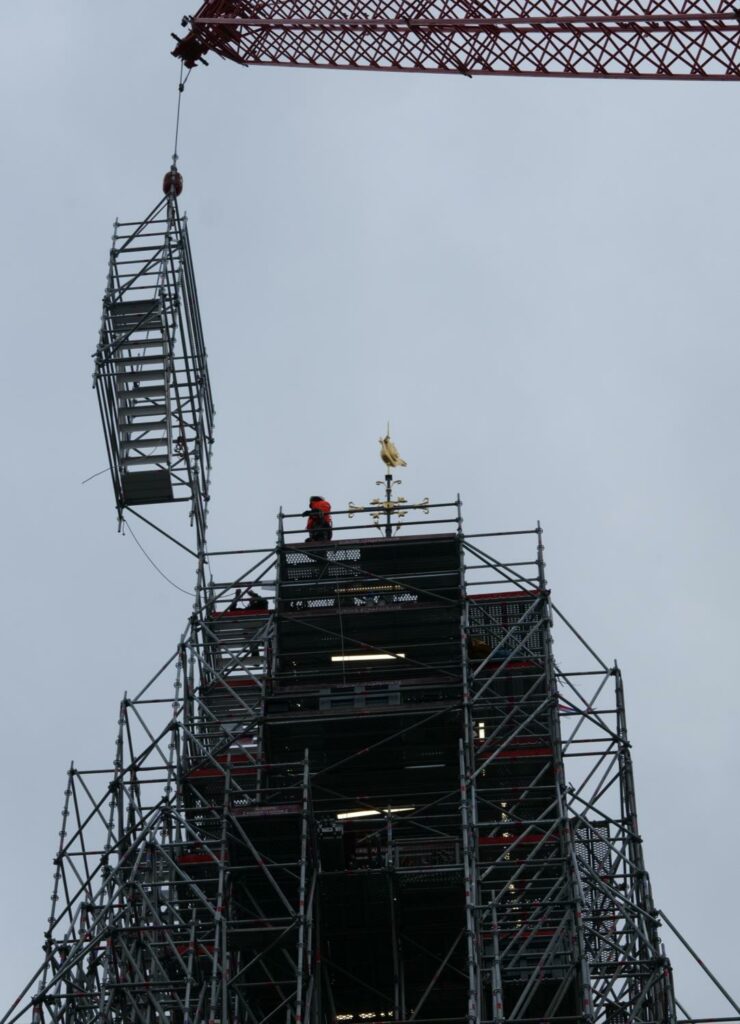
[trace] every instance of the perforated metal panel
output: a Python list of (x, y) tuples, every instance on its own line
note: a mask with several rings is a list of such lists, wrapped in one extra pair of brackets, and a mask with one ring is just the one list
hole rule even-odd
[(537, 594), (530, 597), (501, 598), (471, 601), (469, 605), (469, 634), (472, 639), (485, 645), (503, 659), (513, 654), (518, 658), (543, 658), (545, 653), (545, 624), (543, 620), (544, 608), (543, 600)]

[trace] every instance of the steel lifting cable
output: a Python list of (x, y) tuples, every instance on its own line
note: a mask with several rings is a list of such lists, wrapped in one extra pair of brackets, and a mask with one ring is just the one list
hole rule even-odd
[(180, 72), (178, 88), (178, 94), (173, 154), (173, 165), (176, 166), (178, 157), (178, 148), (182, 101), (182, 96), (192, 69), (189, 69), (185, 74), (185, 66), (183, 60), (180, 63)]

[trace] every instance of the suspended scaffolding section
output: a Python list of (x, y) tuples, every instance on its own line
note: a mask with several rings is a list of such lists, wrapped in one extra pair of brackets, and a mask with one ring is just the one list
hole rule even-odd
[(94, 378), (99, 401), (118, 511), (136, 505), (189, 501), (196, 517), (205, 518), (213, 427), (213, 405), (186, 222), (179, 213), (175, 192), (166, 196), (142, 222), (115, 224)]

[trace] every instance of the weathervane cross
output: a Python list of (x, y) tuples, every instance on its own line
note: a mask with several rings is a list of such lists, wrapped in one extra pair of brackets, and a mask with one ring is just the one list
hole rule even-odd
[(401, 521), (411, 509), (418, 509), (429, 515), (429, 499), (425, 498), (422, 502), (410, 505), (404, 497), (394, 495), (393, 486), (400, 485), (402, 481), (393, 479), (392, 468), (408, 466), (406, 462), (401, 456), (390, 435), (390, 423), (388, 423), (385, 436), (379, 439), (380, 449), (380, 457), (387, 469), (384, 480), (376, 481), (377, 485), (385, 488), (384, 498), (373, 498), (368, 506), (360, 506), (349, 501), (350, 517), (359, 512), (368, 512), (379, 530), (387, 537), (392, 537), (401, 527)]

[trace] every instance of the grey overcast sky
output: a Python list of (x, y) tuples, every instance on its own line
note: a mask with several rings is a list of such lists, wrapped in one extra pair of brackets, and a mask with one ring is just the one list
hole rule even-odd
[[(299, 511), (314, 490), (340, 505), (372, 497), (378, 473), (376, 440), (388, 418), (408, 467), (403, 474), (406, 497), (445, 500), (461, 492), (470, 530), (545, 526), (549, 578), (556, 600), (606, 660), (617, 657), (625, 673), (642, 834), (657, 901), (737, 996), (739, 695), (738, 660), (738, 191), (740, 84), (495, 80), (237, 68), (215, 60), (192, 75), (185, 94), (180, 155), (217, 411), (211, 528), (216, 545), (261, 546), (273, 542), (277, 507)], [(155, 203), (172, 150), (178, 67), (168, 52), (188, 0), (38, 0), (2, 6), (0, 74), (3, 334), (2, 417), (3, 710), (0, 719), (0, 906), (3, 915), (0, 1004), (7, 1006), (40, 960), (66, 767), (110, 765), (119, 699), (166, 661), (188, 616), (190, 601), (156, 574), (129, 537), (117, 536), (109, 480), (80, 481), (106, 466), (91, 377), (112, 221), (142, 218)], [(683, 1004), (697, 1016), (725, 1013), (726, 1008), (667, 934)], [(193, 569), (175, 549), (142, 531), (140, 538), (163, 569), (184, 588)]]

